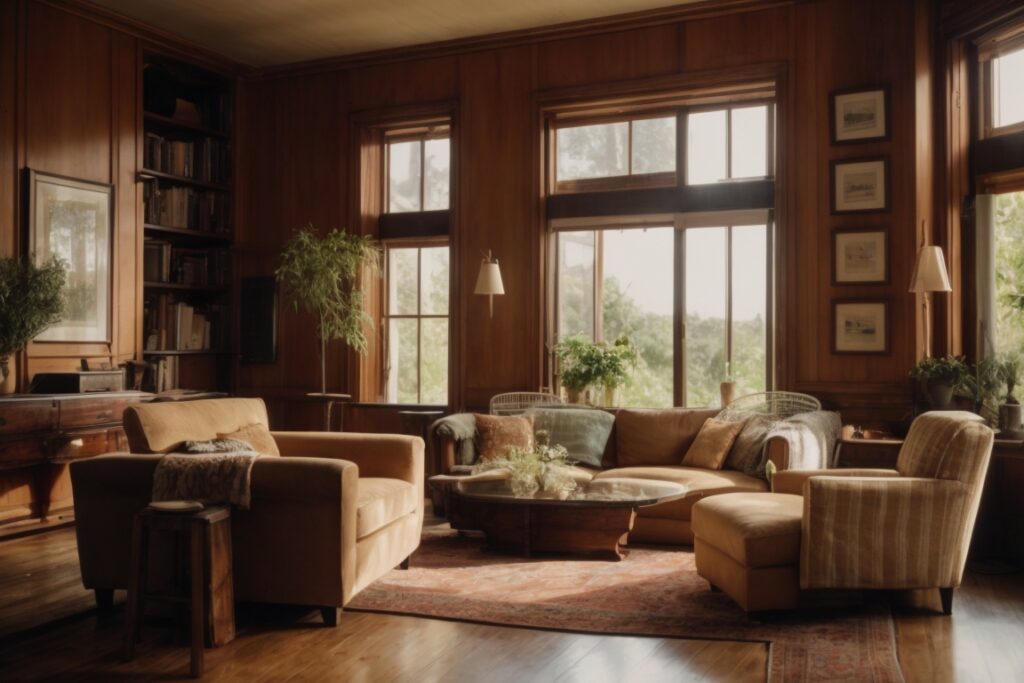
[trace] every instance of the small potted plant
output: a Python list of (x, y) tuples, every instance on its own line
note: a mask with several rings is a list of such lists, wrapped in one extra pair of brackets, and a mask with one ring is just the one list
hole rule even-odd
[(604, 388), (604, 406), (615, 406), (617, 389), (625, 383), (629, 376), (629, 370), (635, 366), (638, 359), (638, 354), (627, 335), (622, 335), (610, 345), (604, 343), (597, 345), (599, 354), (599, 365), (596, 382)]
[(922, 383), (922, 387), (931, 408), (939, 410), (946, 409), (951, 405), (955, 389), (962, 385), (969, 374), (967, 365), (962, 358), (951, 355), (943, 358), (925, 357), (915, 366), (910, 375)]
[(1006, 394), (999, 408), (999, 430), (1008, 434), (1015, 434), (1021, 431), (1022, 415), (1022, 408), (1014, 394), (1015, 388), (1021, 376), (1023, 363), (1020, 354), (1006, 354), (999, 363), (999, 376), (1006, 388)]
[(14, 393), (15, 381), (10, 369), (10, 357), (36, 336), (61, 319), (64, 303), (65, 267), (56, 258), (38, 267), (29, 259), (0, 258), (0, 393)]
[(554, 350), (559, 363), (559, 376), (561, 383), (566, 389), (570, 403), (580, 403), (584, 402), (586, 389), (597, 379), (598, 361), (595, 345), (580, 337), (572, 337), (558, 343)]

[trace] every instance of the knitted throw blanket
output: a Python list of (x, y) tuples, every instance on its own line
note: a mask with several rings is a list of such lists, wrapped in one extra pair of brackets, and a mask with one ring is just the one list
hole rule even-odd
[[(185, 442), (185, 452), (167, 453), (158, 463), (154, 471), (152, 501), (183, 500), (198, 500), (211, 504), (228, 502), (242, 509), (249, 509), (251, 500), (251, 472), (254, 462), (260, 455), (246, 443), (228, 440), (216, 440), (223, 443), (204, 448), (207, 443)], [(198, 448), (204, 452), (195, 452)]]

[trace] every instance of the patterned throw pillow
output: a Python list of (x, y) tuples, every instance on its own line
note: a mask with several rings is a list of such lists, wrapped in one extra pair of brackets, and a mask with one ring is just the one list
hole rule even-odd
[(267, 428), (262, 423), (254, 423), (231, 433), (218, 433), (219, 438), (234, 439), (251, 444), (252, 450), (265, 455), (280, 456), (280, 452), (274, 439)]
[(474, 414), (476, 425), (476, 443), (479, 461), (487, 461), (503, 457), (510, 446), (529, 449), (533, 447), (533, 427), (530, 419), (520, 416), (498, 416), (479, 414)]
[(730, 423), (708, 418), (700, 430), (696, 438), (687, 451), (681, 465), (716, 470), (721, 468), (737, 436), (743, 428), (743, 423)]

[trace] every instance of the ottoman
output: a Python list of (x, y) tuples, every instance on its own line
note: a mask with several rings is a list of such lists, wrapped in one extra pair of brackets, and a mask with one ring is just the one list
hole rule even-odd
[(798, 495), (765, 493), (731, 493), (704, 498), (694, 505), (691, 518), (697, 572), (715, 588), (722, 590), (747, 612), (796, 608), (800, 603), (800, 549), (804, 498)]

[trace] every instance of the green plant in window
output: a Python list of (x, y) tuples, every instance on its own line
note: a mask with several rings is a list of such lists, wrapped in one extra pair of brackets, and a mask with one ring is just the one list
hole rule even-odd
[(55, 258), (42, 265), (37, 265), (30, 259), (0, 258), (0, 385), (4, 384), (9, 375), (9, 357), (47, 328), (60, 320), (64, 309), (65, 269), (63, 263)]
[(311, 224), (294, 233), (282, 252), (280, 265), (275, 274), (296, 309), (313, 313), (317, 319), (317, 335), (321, 343), (321, 391), (326, 393), (326, 343), (331, 340), (341, 340), (348, 346), (362, 353), (366, 352), (367, 342), (363, 327), (373, 323), (363, 307), (363, 296), (359, 280), (363, 268), (377, 269), (380, 249), (372, 238), (349, 233), (343, 230), (334, 230), (322, 236), (317, 234)]
[(632, 344), (628, 336), (622, 335), (611, 344), (602, 343), (597, 345), (599, 364), (595, 381), (608, 390), (614, 390), (626, 382), (632, 368), (636, 365), (638, 357), (636, 348)]
[(554, 350), (559, 363), (561, 383), (571, 392), (582, 392), (598, 380), (601, 366), (600, 354), (596, 345), (582, 337), (571, 337), (557, 344)]
[(1019, 403), (1014, 394), (1015, 389), (1020, 379), (1024, 365), (1024, 361), (1020, 354), (1014, 353), (1003, 354), (999, 364), (999, 372), (1000, 378), (1006, 388), (1006, 393), (1004, 398), (1005, 404), (1018, 405)]

